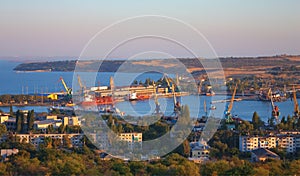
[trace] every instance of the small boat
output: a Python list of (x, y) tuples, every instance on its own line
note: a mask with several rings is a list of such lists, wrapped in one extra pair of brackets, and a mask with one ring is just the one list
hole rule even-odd
[(146, 94), (141, 95), (137, 95), (137, 93), (133, 92), (135, 93), (131, 93), (129, 96), (129, 101), (139, 101), (146, 100), (151, 98), (151, 96)]
[(216, 106), (212, 105), (210, 108), (210, 110), (216, 110)]
[(138, 100), (137, 94), (134, 92), (130, 94), (129, 97), (129, 101), (134, 101)]

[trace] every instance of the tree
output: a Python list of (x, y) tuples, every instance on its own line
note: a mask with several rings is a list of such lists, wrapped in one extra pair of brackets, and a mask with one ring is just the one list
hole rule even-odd
[(287, 126), (288, 130), (292, 130), (294, 127), (294, 119), (289, 115), (288, 114), (287, 121)]
[(122, 124), (118, 124), (117, 131), (119, 133), (123, 133), (124, 129), (123, 131), (123, 127)]
[(255, 111), (252, 118), (252, 122), (254, 129), (258, 130), (259, 128), (263, 126), (263, 122), (260, 118), (257, 112)]
[(21, 132), (22, 128), (22, 123), (21, 120), (22, 122), (22, 117), (21, 117), (23, 113), (19, 110), (16, 112), (16, 132), (19, 133)]
[(44, 141), (45, 148), (52, 148), (52, 138), (50, 137), (46, 137), (45, 136)]
[(64, 147), (69, 148), (73, 147), (72, 146), (72, 143), (68, 135), (64, 135), (63, 138), (63, 143)]
[(25, 117), (24, 113), (21, 113), (21, 118), (20, 116), (21, 122), (21, 132), (24, 133), (25, 131)]
[(268, 119), (268, 124), (270, 127), (274, 127), (275, 125), (275, 119), (276, 118), (272, 117)]
[(0, 137), (7, 132), (7, 129), (5, 125), (4, 124), (0, 124)]
[(54, 132), (54, 128), (52, 124), (50, 124), (47, 128), (47, 133), (50, 134)]
[(253, 130), (253, 126), (254, 125), (250, 124), (251, 123), (247, 121), (243, 121), (242, 123), (238, 125), (238, 129), (240, 133), (244, 135), (251, 132)]
[(300, 160), (295, 160), (291, 162), (290, 167), (290, 174), (293, 175), (300, 175)]
[(33, 129), (33, 127), (35, 119), (34, 114), (34, 110), (30, 110), (32, 111), (29, 111), (27, 117), (27, 121), (28, 131), (34, 130)]
[(283, 124), (286, 124), (286, 120), (284, 115), (281, 120), (282, 125)]
[(190, 146), (188, 140), (184, 140), (183, 143), (178, 146), (174, 151), (174, 152), (179, 154), (185, 157), (188, 157), (190, 154)]
[(10, 116), (13, 117), (14, 116), (13, 107), (14, 106), (10, 105)]

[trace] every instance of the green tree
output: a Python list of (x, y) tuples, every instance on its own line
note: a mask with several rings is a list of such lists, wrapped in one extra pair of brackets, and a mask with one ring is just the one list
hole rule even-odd
[(249, 133), (253, 130), (253, 126), (250, 122), (246, 121), (243, 121), (242, 123), (238, 125), (238, 131), (242, 134), (244, 135)]
[(293, 130), (294, 126), (294, 119), (289, 115), (288, 114), (287, 121), (287, 130)]
[(258, 130), (259, 128), (263, 126), (263, 122), (260, 118), (257, 112), (255, 111), (252, 118), (252, 122), (254, 129)]
[(19, 133), (21, 132), (22, 128), (22, 117), (20, 116), (24, 116), (21, 114), (23, 114), (19, 109), (16, 113), (16, 132)]
[(123, 133), (124, 129), (123, 131), (123, 127), (122, 124), (118, 124), (117, 131), (119, 133)]
[(10, 105), (10, 116), (13, 117), (14, 115), (13, 107), (14, 106)]
[(21, 113), (21, 118), (20, 116), (21, 122), (21, 131), (23, 134), (26, 130), (25, 127), (25, 114), (23, 113)]
[(44, 144), (45, 148), (52, 148), (52, 138), (50, 137), (45, 137), (44, 140)]
[(0, 124), (0, 139), (2, 135), (7, 133), (7, 130), (6, 125), (2, 124)]
[(189, 157), (190, 153), (190, 147), (189, 142), (188, 140), (184, 140), (183, 143), (178, 146), (173, 152), (177, 153), (185, 157)]
[(300, 160), (295, 160), (291, 162), (290, 165), (290, 174), (293, 175), (300, 175)]
[(63, 146), (67, 148), (71, 148), (72, 147), (72, 143), (69, 137), (67, 136), (69, 135), (64, 135), (63, 138)]
[(50, 134), (54, 132), (54, 128), (52, 124), (50, 124), (47, 128), (47, 133)]
[(33, 129), (33, 127), (35, 119), (34, 114), (34, 110), (30, 110), (32, 111), (29, 111), (27, 117), (27, 121), (28, 131), (32, 131)]

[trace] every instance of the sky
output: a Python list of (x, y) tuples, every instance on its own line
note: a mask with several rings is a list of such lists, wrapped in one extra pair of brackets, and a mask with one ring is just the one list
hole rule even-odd
[[(193, 26), (204, 35), (218, 56), (255, 56), (285, 54), (291, 54), (295, 55), (300, 54), (300, 0), (247, 0), (243, 1), (239, 0), (191, 0), (187, 1), (177, 0), (153, 0), (149, 1), (133, 0), (124, 1), (120, 0), (103, 1), (97, 0), (46, 0), (42, 1), (38, 0), (28, 0), (24, 1), (10, 0), (0, 0), (0, 57), (14, 57), (23, 58), (38, 57), (42, 58), (53, 57), (78, 57), (88, 42), (95, 34), (111, 24), (126, 18), (143, 15), (161, 15), (175, 18)], [(146, 50), (148, 46), (145, 39), (145, 43), (141, 42), (135, 46), (139, 51)], [(112, 56), (121, 58), (128, 57), (129, 53), (126, 53), (130, 48)], [(170, 33), (174, 32), (181, 36), (181, 40), (189, 35), (173, 29)], [(174, 57), (184, 57), (186, 53), (176, 52)], [(140, 26), (137, 25), (130, 29), (134, 32), (139, 32)], [(109, 37), (106, 37), (105, 42), (109, 43)], [(198, 43), (192, 43), (194, 46)]]

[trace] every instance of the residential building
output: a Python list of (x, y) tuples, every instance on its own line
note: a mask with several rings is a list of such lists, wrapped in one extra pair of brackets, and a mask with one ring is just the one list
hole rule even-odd
[(1, 160), (3, 161), (7, 161), (7, 157), (13, 155), (17, 154), (19, 151), (18, 149), (1, 149)]
[(16, 118), (10, 118), (3, 123), (6, 125), (7, 131), (15, 131), (16, 129)]
[(122, 133), (118, 136), (120, 136), (121, 140), (126, 141), (131, 143), (134, 142), (142, 142), (142, 133)]
[(262, 161), (263, 162), (267, 160), (268, 159), (280, 160), (280, 157), (275, 153), (267, 149), (263, 148), (258, 148), (260, 149), (256, 149), (252, 151), (251, 152), (251, 161), (254, 162)]
[(79, 117), (74, 116), (72, 117), (64, 117), (63, 120), (64, 127), (65, 125), (74, 126), (80, 126), (81, 124), (78, 118)]
[(195, 162), (196, 163), (201, 163), (205, 161), (208, 161), (209, 159), (209, 147), (206, 142), (202, 141), (198, 141), (200, 142), (191, 142), (190, 145), (191, 149), (190, 156), (188, 159)]
[(285, 149), (287, 152), (292, 153), (297, 151), (297, 149), (300, 149), (300, 135), (296, 134), (288, 134), (290, 135), (282, 134), (278, 134), (274, 136), (268, 136), (264, 137), (258, 136), (240, 136), (239, 139), (239, 150), (243, 152), (245, 152), (255, 150), (260, 148), (269, 149), (278, 147), (279, 148)]
[(61, 124), (62, 126), (62, 120), (60, 119), (56, 120), (50, 119), (46, 119), (48, 120), (39, 121), (35, 121), (34, 123), (34, 127), (35, 129), (45, 131), (51, 124), (53, 127), (54, 128), (58, 128)]
[(8, 117), (10, 116), (1, 114), (0, 117), (0, 123), (2, 124), (10, 118)]
[[(45, 138), (50, 138), (53, 140), (60, 140), (62, 146), (64, 140), (69, 139), (72, 146), (73, 147), (83, 147), (84, 142), (83, 139), (84, 134), (15, 134), (16, 139), (20, 141), (19, 142), (29, 143), (33, 145), (37, 148), (38, 148), (40, 144), (44, 144), (45, 140)], [(7, 140), (7, 137), (3, 138), (5, 140)]]

